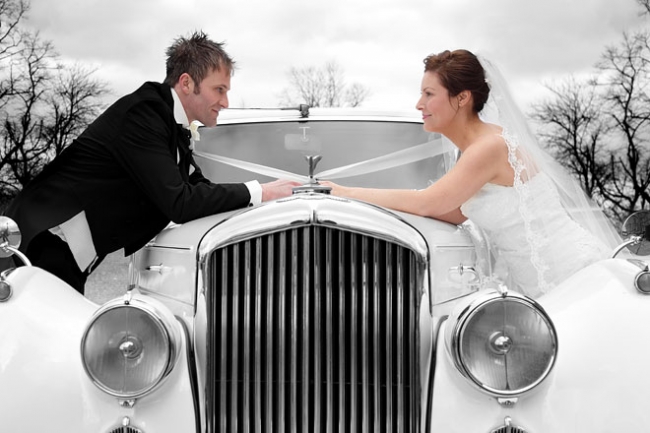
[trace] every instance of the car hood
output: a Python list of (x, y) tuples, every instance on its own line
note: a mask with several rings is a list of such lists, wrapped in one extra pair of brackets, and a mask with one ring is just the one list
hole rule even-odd
[[(264, 203), (258, 206), (218, 214), (194, 220), (184, 224), (176, 224), (172, 223), (159, 234), (150, 244), (160, 247), (171, 248), (194, 249), (198, 247), (205, 234), (227, 220), (231, 223), (240, 216), (253, 219), (258, 210), (272, 205), (277, 212), (272, 212), (280, 220), (284, 218), (287, 225), (296, 222), (286, 220), (292, 218), (291, 210), (287, 210), (289, 202), (296, 209), (302, 208), (313, 212), (314, 206), (309, 205), (305, 208), (300, 205), (296, 205), (296, 201), (323, 199), (327, 201), (330, 208), (340, 206), (340, 215), (353, 214), (363, 208), (374, 209), (388, 218), (393, 218), (401, 221), (421, 234), (423, 239), (428, 246), (423, 248), (428, 249), (436, 247), (465, 247), (471, 245), (471, 240), (466, 230), (461, 226), (451, 224), (434, 219), (401, 212), (393, 211), (362, 202), (317, 194), (297, 195), (287, 198)], [(275, 226), (281, 221), (274, 221)]]

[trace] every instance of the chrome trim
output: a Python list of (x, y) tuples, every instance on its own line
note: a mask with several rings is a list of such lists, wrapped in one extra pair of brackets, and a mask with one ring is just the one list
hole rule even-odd
[(0, 257), (4, 258), (9, 257), (14, 254), (17, 255), (24, 265), (31, 266), (31, 263), (27, 256), (18, 249), (22, 240), (22, 235), (16, 222), (12, 219), (4, 215), (0, 215)]
[[(282, 200), (271, 206), (261, 206), (222, 222), (205, 236), (199, 248), (200, 280), (204, 286), (197, 289), (206, 296), (206, 306), (197, 306), (197, 312), (205, 311), (209, 334), (206, 339), (209, 349), (207, 358), (197, 358), (199, 375), (206, 378), (206, 387), (200, 391), (208, 432), (243, 430), (250, 431), (355, 431), (358, 425), (365, 431), (384, 424), (397, 431), (417, 431), (420, 425), (421, 391), (419, 368), (419, 310), (423, 295), (428, 288), (426, 243), (415, 229), (390, 213), (352, 201), (308, 196), (298, 200)], [(383, 287), (397, 288), (383, 291)]]
[[(492, 396), (503, 399), (511, 399), (531, 391), (546, 379), (552, 370), (557, 359), (558, 343), (556, 330), (552, 321), (541, 305), (532, 299), (515, 292), (509, 292), (503, 284), (497, 290), (485, 290), (472, 296), (465, 305), (459, 305), (455, 313), (447, 323), (447, 339), (446, 343), (454, 364), (459, 373), (472, 384), (482, 391)], [(462, 351), (459, 344), (466, 324), (474, 315), (486, 305), (505, 300), (520, 303), (536, 311), (546, 323), (552, 334), (554, 353), (549, 363), (542, 375), (529, 385), (523, 388), (509, 391), (493, 389), (475, 378), (472, 373), (468, 371), (463, 360)], [(495, 346), (492, 350), (499, 350)], [(489, 340), (486, 346), (490, 346)]]
[[(165, 380), (174, 369), (180, 353), (180, 334), (176, 326), (176, 319), (163, 305), (152, 299), (146, 299), (141, 295), (136, 295), (129, 291), (121, 298), (117, 298), (108, 302), (98, 309), (92, 317), (83, 332), (80, 347), (80, 353), (83, 367), (86, 374), (92, 383), (104, 392), (119, 399), (120, 403), (133, 405), (137, 399), (147, 395), (156, 390)], [(118, 393), (102, 384), (89, 370), (84, 355), (84, 349), (89, 331), (97, 320), (104, 314), (116, 308), (133, 308), (144, 312), (149, 315), (162, 331), (168, 342), (168, 348), (167, 355), (168, 361), (159, 378), (144, 390), (138, 393), (132, 394)]]
[(130, 409), (134, 407), (136, 402), (136, 400), (134, 399), (120, 399), (118, 402), (118, 403), (122, 408), (126, 408)]
[(513, 426), (511, 417), (507, 416), (504, 419), (504, 425), (494, 429), (489, 433), (526, 433), (528, 431), (518, 426)]
[(145, 248), (152, 249), (173, 250), (190, 251), (194, 250), (194, 246), (180, 245), (169, 245), (165, 244), (165, 245), (156, 244), (154, 239), (154, 241), (149, 242), (145, 247)]
[(346, 109), (317, 109), (311, 108), (310, 113), (308, 118), (301, 117), (298, 111), (292, 112), (288, 110), (271, 110), (249, 109), (229, 108), (221, 111), (219, 118), (219, 126), (258, 123), (297, 122), (303, 123), (325, 121), (340, 121), (344, 122), (355, 121), (387, 122), (410, 123), (423, 124), (422, 118), (417, 111), (407, 112), (374, 112), (370, 110)]
[(146, 272), (147, 271), (154, 272), (158, 273), (162, 275), (162, 274), (170, 272), (172, 269), (172, 267), (166, 266), (161, 263), (162, 264), (156, 265), (150, 265), (145, 267)]
[(342, 230), (348, 230), (378, 238), (413, 250), (418, 255), (427, 258), (429, 254), (428, 247), (421, 234), (408, 223), (394, 214), (374, 206), (333, 196), (316, 193), (306, 193), (272, 202), (268, 202), (225, 220), (216, 225), (202, 240), (198, 249), (199, 263), (203, 264), (211, 252), (216, 248), (259, 236), (282, 231), (288, 228), (314, 224), (326, 226), (335, 226)]
[(12, 285), (3, 279), (0, 279), (0, 302), (7, 302), (12, 297), (13, 293)]
[(106, 433), (144, 433), (144, 431), (138, 428), (131, 426), (131, 421), (129, 417), (125, 416), (118, 427), (114, 427)]
[(623, 249), (640, 244), (643, 240), (643, 236), (631, 236), (631, 237), (623, 242), (618, 246), (616, 247), (612, 253), (611, 258), (616, 258), (616, 257)]
[(643, 261), (644, 260), (634, 259), (629, 258), (625, 260), (629, 261), (628, 262), (633, 264), (638, 267), (641, 271), (648, 271), (649, 269), (647, 262)]
[(518, 403), (518, 397), (509, 397), (504, 398), (497, 398), (497, 402), (498, 402), (500, 406), (510, 409), (515, 407), (514, 406)]
[(151, 290), (143, 287), (138, 287), (138, 292), (144, 295), (151, 296), (149, 297), (172, 301), (186, 306), (193, 307), (196, 305), (194, 303), (180, 300), (174, 297), (160, 292), (155, 290)]
[(24, 253), (23, 253), (17, 248), (12, 246), (6, 242), (0, 244), (0, 248), (3, 252), (7, 253), (7, 256), (14, 254), (22, 261), (25, 266), (32, 266), (31, 262)]
[(634, 285), (638, 292), (644, 295), (650, 295), (650, 273), (647, 269), (640, 272), (635, 276), (634, 281)]

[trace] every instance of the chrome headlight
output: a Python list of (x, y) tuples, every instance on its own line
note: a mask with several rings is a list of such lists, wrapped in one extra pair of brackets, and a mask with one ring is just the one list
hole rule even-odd
[(540, 305), (533, 300), (517, 293), (504, 294), (493, 290), (487, 290), (478, 293), (461, 306), (450, 319), (447, 326), (447, 346), (456, 366), (463, 376), (483, 391), (497, 397), (514, 397), (529, 391), (543, 381), (551, 371), (557, 355), (558, 344), (556, 331), (550, 319)]
[(179, 325), (169, 311), (155, 300), (137, 295), (131, 296), (127, 294), (124, 300), (118, 299), (108, 302), (96, 312), (84, 333), (81, 343), (82, 362), (86, 372), (97, 387), (111, 395), (124, 399), (134, 399), (147, 394), (157, 387), (171, 372), (178, 358), (180, 345), (180, 334)]

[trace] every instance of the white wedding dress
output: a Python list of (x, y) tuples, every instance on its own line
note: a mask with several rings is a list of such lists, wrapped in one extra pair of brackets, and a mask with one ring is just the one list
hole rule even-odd
[[(522, 209), (519, 193), (515, 188), (488, 183), (461, 207), (462, 213), (476, 225), (483, 230), (492, 249), (498, 251), (494, 269), (497, 275), (511, 288), (534, 298), (546, 292), (580, 269), (594, 262), (607, 257), (610, 251), (604, 244), (572, 219), (562, 206), (556, 188), (549, 177), (540, 172), (527, 182), (526, 186), (528, 195), (526, 209)], [(536, 233), (533, 240), (527, 233)]]

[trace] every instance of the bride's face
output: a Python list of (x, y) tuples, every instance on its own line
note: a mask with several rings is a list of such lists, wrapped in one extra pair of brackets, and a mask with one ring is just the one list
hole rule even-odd
[(425, 72), (422, 82), (421, 91), (421, 96), (416, 106), (416, 108), (422, 112), (422, 116), (424, 123), (424, 129), (429, 132), (442, 132), (457, 113), (458, 107), (454, 107), (453, 102), (455, 99), (450, 100), (448, 91), (441, 83), (438, 76), (435, 72)]

